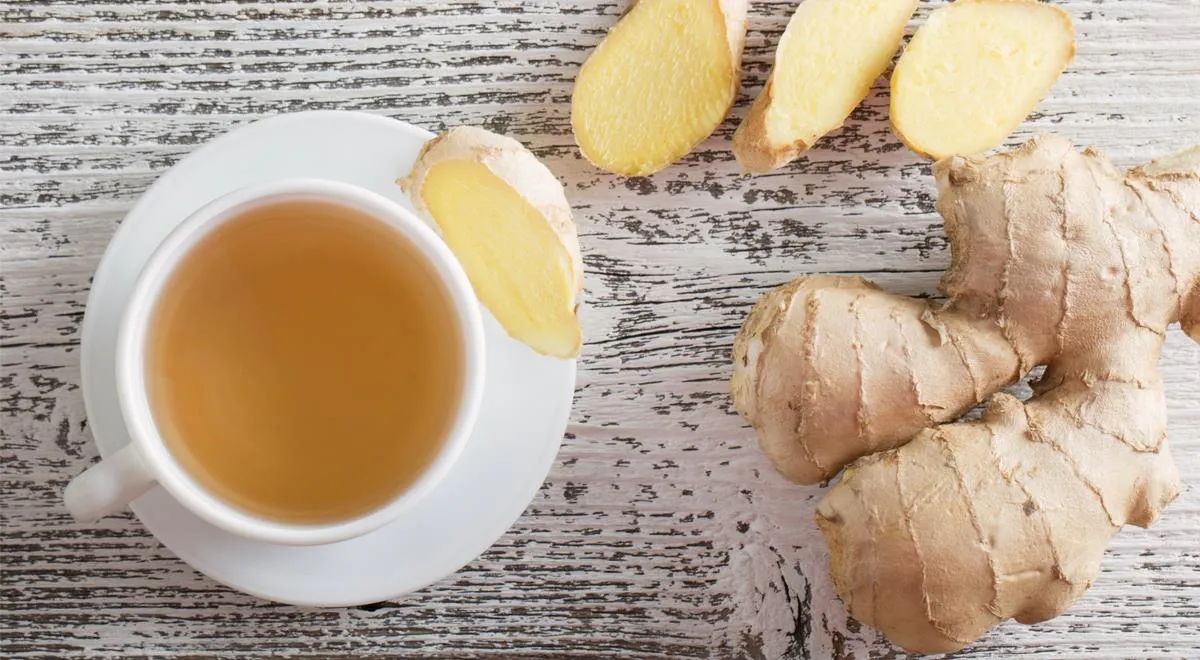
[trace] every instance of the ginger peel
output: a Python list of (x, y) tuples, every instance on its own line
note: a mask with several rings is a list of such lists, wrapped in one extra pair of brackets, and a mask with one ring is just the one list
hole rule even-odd
[[(1076, 600), (1096, 577), (1105, 544), (1122, 525), (1149, 526), (1181, 488), (1165, 439), (1165, 400), (1157, 363), (1167, 326), (1178, 321), (1194, 339), (1200, 336), (1200, 150), (1193, 149), (1122, 174), (1093, 150), (1077, 151), (1062, 139), (1042, 135), (1013, 151), (985, 158), (951, 158), (934, 164), (941, 211), (951, 243), (951, 264), (939, 287), (948, 300), (938, 306), (889, 294), (858, 278), (806, 276), (767, 294), (752, 311), (734, 343), (733, 403), (757, 430), (761, 446), (784, 475), (804, 483), (827, 479), (860, 455), (817, 507), (816, 521), (828, 543), (833, 583), (852, 614), (912, 652), (946, 652), (961, 648), (1007, 618), (1030, 624), (1056, 616)], [(1027, 402), (997, 392), (1039, 364), (1047, 367)], [(949, 423), (989, 395), (991, 399), (979, 420)]]
[(409, 174), (398, 182), (420, 213), (431, 220), (465, 270), (480, 300), (510, 335), (541, 354), (569, 359), (577, 355), (581, 344), (581, 331), (576, 315), (576, 299), (582, 287), (582, 265), (575, 226), (561, 183), (536, 157), (515, 140), (473, 127), (454, 127), (424, 145)]

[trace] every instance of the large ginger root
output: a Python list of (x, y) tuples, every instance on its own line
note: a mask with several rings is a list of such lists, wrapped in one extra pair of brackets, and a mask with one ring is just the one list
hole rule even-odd
[(749, 171), (765, 172), (786, 164), (808, 149), (822, 136), (839, 127), (866, 96), (875, 80), (882, 75), (899, 47), (907, 23), (917, 7), (917, 0), (807, 0), (798, 6), (777, 47), (774, 70), (735, 134), (733, 148), (738, 161)]
[[(817, 521), (828, 543), (833, 583), (852, 614), (912, 652), (957, 650), (1007, 618), (1030, 624), (1056, 616), (1072, 604), (1096, 577), (1106, 541), (1124, 524), (1148, 526), (1179, 491), (1178, 477), (1165, 442), (1165, 401), (1157, 366), (1165, 331), (1175, 321), (1200, 340), (1200, 149), (1121, 174), (1093, 150), (1078, 152), (1062, 139), (1043, 136), (1017, 150), (984, 159), (949, 158), (933, 166), (953, 259), (940, 287), (949, 300), (939, 307), (884, 293), (857, 278), (804, 278), (767, 295), (747, 320), (735, 345), (734, 402), (759, 431), (760, 441), (785, 476), (808, 481), (830, 476), (851, 458), (891, 446), (853, 464), (818, 506)], [(979, 420), (941, 425), (1037, 365), (1048, 366), (1027, 403), (996, 393)]]
[(587, 59), (576, 79), (572, 99), (572, 127), (584, 157), (600, 168), (623, 175), (649, 175), (682, 158), (719, 126), (736, 97), (749, 0), (638, 0)]
[(917, 31), (898, 62), (891, 81), (891, 120), (894, 131), (915, 152), (935, 159), (980, 153), (998, 145), (1016, 128), (1041, 100), (1074, 56), (1074, 32), (1069, 16), (1060, 8), (1034, 0), (958, 0), (931, 13), (926, 24)]
[(511, 336), (545, 355), (563, 358), (575, 357), (581, 346), (581, 333), (576, 314), (576, 298), (582, 287), (582, 266), (574, 222), (561, 183), (540, 161), (517, 141), (474, 127), (457, 127), (449, 130), (425, 144), (410, 173), (398, 182), (420, 212), (432, 220), (466, 272), (479, 298)]

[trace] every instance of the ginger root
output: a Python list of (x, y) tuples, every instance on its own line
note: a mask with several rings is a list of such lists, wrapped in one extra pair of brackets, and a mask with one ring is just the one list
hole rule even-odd
[(575, 227), (562, 185), (548, 169), (516, 140), (473, 127), (456, 127), (441, 134), (424, 145), (409, 174), (398, 182), (420, 213), (430, 218), (465, 270), (478, 297), (511, 336), (543, 354), (561, 358), (577, 356), (581, 342), (581, 331), (576, 315), (576, 299), (582, 287), (582, 265)]
[(952, 420), (1020, 375), (1018, 360), (992, 320), (942, 312), (924, 302), (888, 293), (860, 277), (803, 276), (764, 295), (751, 311), (735, 340), (733, 354), (735, 366), (731, 384), (734, 405), (757, 431), (759, 445), (783, 476), (800, 483), (815, 483), (832, 478), (849, 462), (868, 453), (896, 447), (925, 427)]
[[(912, 652), (946, 652), (961, 648), (1007, 618), (1030, 624), (1059, 615), (1095, 580), (1106, 541), (1123, 525), (1149, 526), (1181, 488), (1165, 439), (1165, 399), (1157, 365), (1167, 327), (1176, 321), (1200, 341), (1200, 150), (1195, 149), (1122, 174), (1094, 150), (1077, 151), (1065, 140), (1043, 135), (1013, 151), (986, 158), (951, 158), (934, 164), (941, 212), (951, 244), (951, 263), (939, 287), (948, 300), (939, 306), (885, 293), (860, 278), (806, 276), (767, 294), (749, 315), (734, 345), (734, 404), (757, 430), (761, 446), (784, 475), (805, 482), (828, 478), (859, 455), (818, 506), (816, 520), (828, 544), (833, 583), (852, 615)], [(1039, 364), (1047, 367), (1027, 402), (996, 392)], [(979, 420), (948, 423), (989, 395), (991, 399)]]
[(960, 0), (933, 11), (925, 24), (915, 33), (897, 64), (891, 80), (891, 122), (895, 133), (912, 150), (935, 160), (954, 155), (975, 155), (997, 146), (1023, 121), (1047, 93), (1074, 55), (1074, 30), (1068, 14), (1058, 7), (1033, 0)]
[(899, 47), (907, 23), (917, 7), (917, 0), (807, 0), (798, 6), (777, 47), (774, 68), (765, 86), (736, 132), (733, 143), (734, 154), (743, 167), (752, 172), (765, 172), (786, 164), (808, 149), (822, 136), (839, 127), (866, 96), (875, 80), (882, 75)]
[(623, 175), (649, 175), (685, 156), (720, 125), (736, 97), (749, 0), (637, 0), (585, 62), (577, 77), (572, 96), (572, 128), (583, 155), (596, 166)]

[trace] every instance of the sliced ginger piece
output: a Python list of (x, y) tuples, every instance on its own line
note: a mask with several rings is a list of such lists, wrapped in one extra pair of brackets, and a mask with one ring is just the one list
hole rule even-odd
[(586, 61), (578, 74), (572, 97), (572, 124), (575, 138), (584, 156), (597, 167), (623, 175), (649, 175), (682, 158), (719, 126), (736, 98), (748, 0), (640, 0), (615, 26)]
[(466, 272), (479, 299), (511, 336), (540, 353), (562, 359), (577, 356), (582, 339), (576, 312), (576, 299), (582, 287), (582, 267), (576, 231), (562, 185), (546, 166), (516, 140), (471, 127), (449, 129), (425, 145), (409, 174), (398, 182), (420, 212), (432, 220)]
[(733, 148), (738, 161), (749, 171), (765, 172), (786, 164), (811, 147), (820, 137), (839, 127), (867, 95), (874, 81), (883, 74), (899, 47), (907, 23), (917, 7), (917, 0), (807, 0), (801, 3), (790, 20), (777, 48), (774, 68), (768, 81), (735, 134)]
[(897, 64), (891, 82), (891, 120), (894, 131), (911, 150), (935, 160), (954, 155), (972, 155), (997, 147), (1028, 115), (1048, 92), (1074, 55), (1074, 30), (1068, 14), (1058, 7), (1031, 0), (960, 0), (931, 12), (927, 23), (917, 31)]

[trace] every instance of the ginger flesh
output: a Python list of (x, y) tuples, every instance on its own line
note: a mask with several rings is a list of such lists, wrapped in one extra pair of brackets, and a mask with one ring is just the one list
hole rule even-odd
[(427, 143), (411, 174), (400, 182), (421, 212), (430, 217), (468, 276), (478, 298), (511, 336), (546, 356), (573, 358), (580, 349), (581, 333), (576, 314), (576, 299), (582, 280), (577, 239), (562, 187), (550, 172), (516, 141), (478, 129), (460, 126)]
[(934, 159), (980, 153), (999, 145), (1022, 122), (1048, 92), (1074, 55), (1074, 31), (1068, 15), (1058, 7), (1031, 0), (961, 0), (933, 11), (926, 24), (916, 32), (896, 66), (891, 83), (891, 121), (896, 134), (913, 150)]
[(746, 0), (641, 0), (618, 22), (585, 63), (577, 77), (572, 98), (572, 126), (583, 155), (596, 166), (623, 175), (648, 175), (682, 158), (719, 126), (732, 104), (736, 93)]
[[(934, 164), (939, 206), (951, 244), (951, 263), (941, 282), (944, 305), (889, 294), (860, 278), (807, 275), (769, 293), (755, 306), (734, 343), (734, 407), (755, 426), (760, 444), (783, 475), (808, 482), (830, 478), (850, 464), (816, 509), (816, 520), (827, 542), (833, 583), (852, 615), (912, 652), (947, 652), (961, 648), (1007, 618), (1030, 624), (1059, 615), (1095, 581), (1107, 540), (1124, 524), (1148, 526), (1181, 489), (1167, 444), (1165, 397), (1157, 365), (1167, 327), (1177, 321), (1200, 342), (1195, 321), (1200, 299), (1200, 150), (1195, 149), (1122, 173), (1093, 150), (1078, 151), (1059, 138), (1044, 135), (1013, 151), (985, 158), (951, 158)], [(1047, 366), (1028, 402), (997, 392), (1038, 365)], [(979, 420), (948, 423), (988, 396), (992, 398)]]
[(766, 171), (781, 166), (812, 146), (820, 137), (839, 127), (866, 96), (875, 80), (882, 75), (899, 47), (907, 23), (917, 5), (917, 0), (808, 0), (798, 6), (779, 43), (770, 80), (734, 136), (734, 154), (749, 171)]
[(579, 348), (579, 327), (574, 314), (574, 293), (569, 256), (539, 212), (481, 163), (464, 160), (449, 160), (433, 166), (427, 175), (422, 195), (447, 244), (460, 261), (480, 299), (510, 334), (523, 340), (537, 351), (554, 356), (567, 357), (574, 355)]

